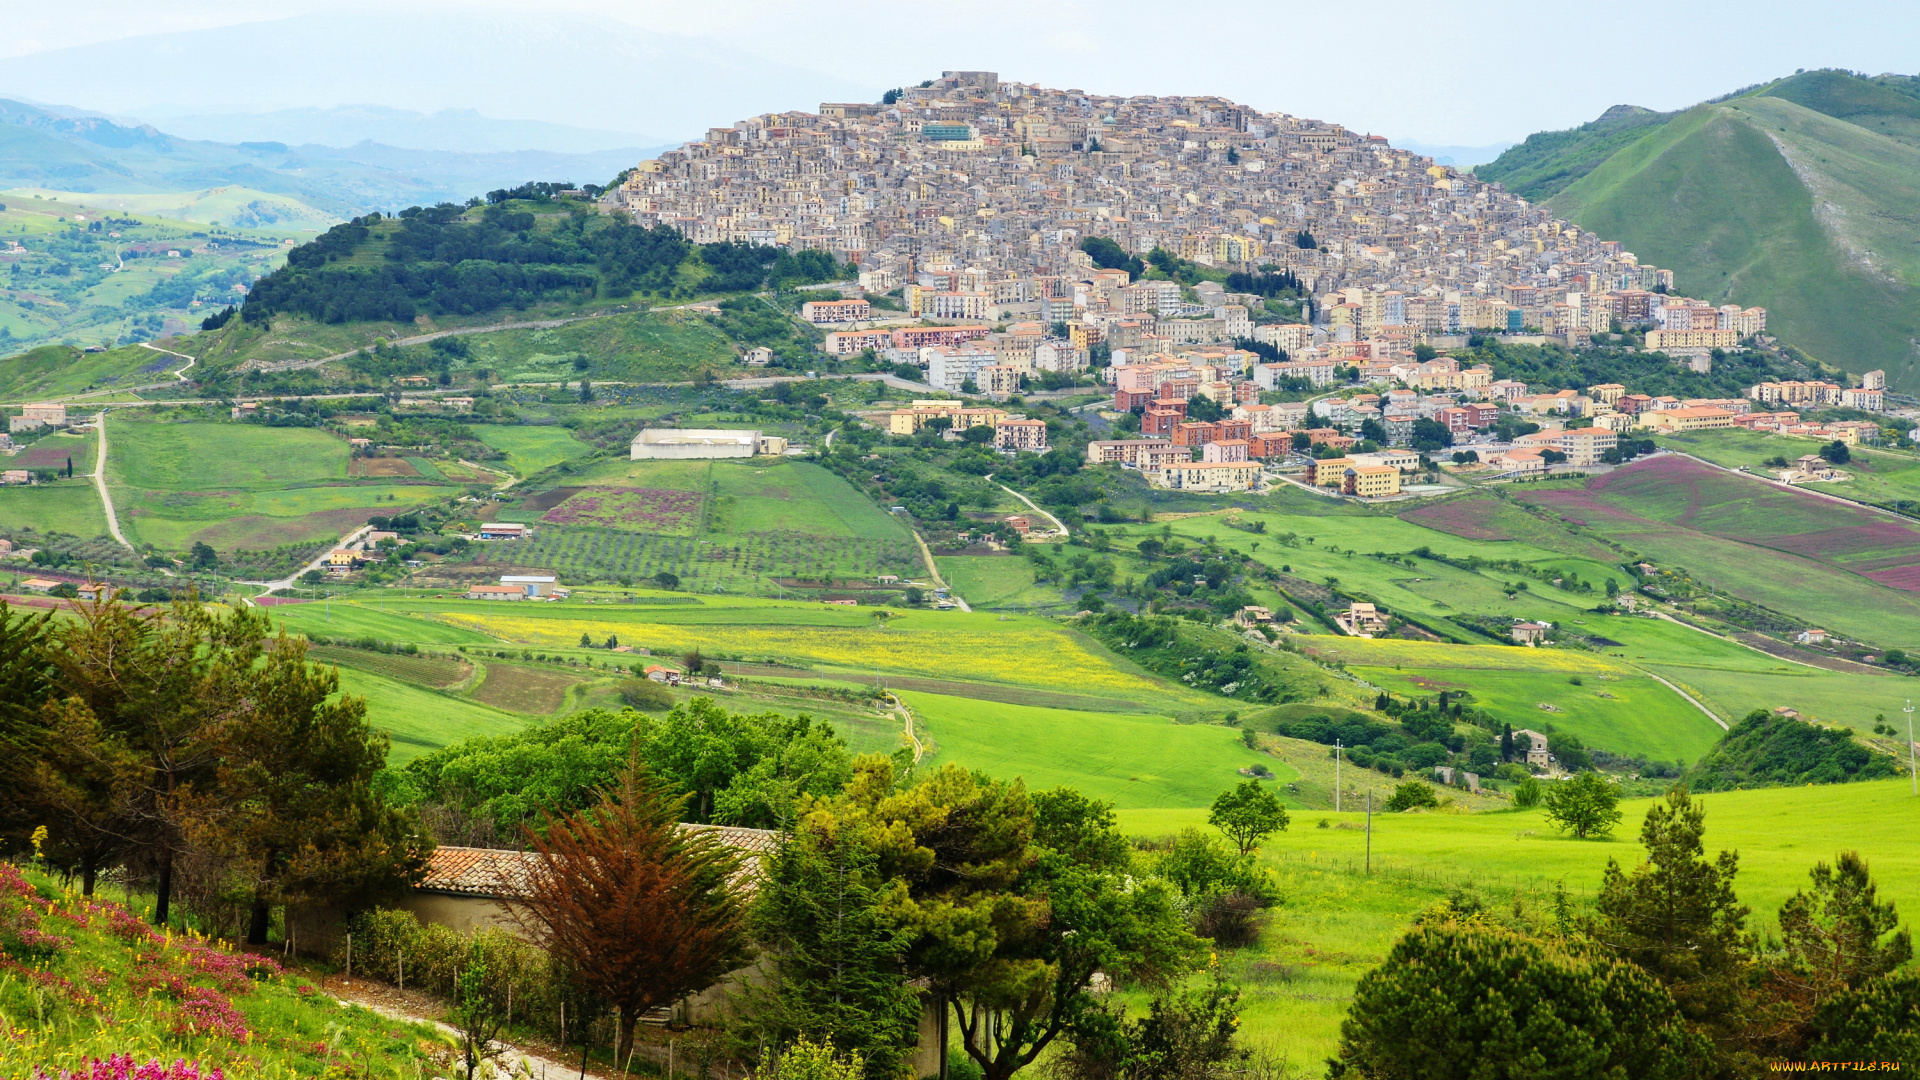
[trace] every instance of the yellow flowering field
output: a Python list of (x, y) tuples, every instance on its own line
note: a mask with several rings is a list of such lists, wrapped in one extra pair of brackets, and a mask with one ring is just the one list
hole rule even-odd
[(982, 626), (876, 627), (653, 623), (609, 619), (529, 617), (490, 613), (436, 612), (436, 619), (518, 644), (553, 647), (577, 646), (583, 633), (597, 644), (616, 634), (621, 643), (668, 655), (699, 649), (706, 654), (755, 660), (778, 660), (934, 678), (1006, 683), (1090, 694), (1134, 694), (1163, 691), (1155, 683), (1114, 667), (1105, 657), (1066, 634), (1042, 626), (990, 623)]
[(1391, 667), (1397, 665), (1406, 669), (1502, 669), (1567, 673), (1639, 675), (1638, 670), (1595, 653), (1558, 649), (1530, 648), (1493, 645), (1468, 645), (1395, 639), (1367, 639), (1328, 635), (1313, 635), (1292, 639), (1323, 660), (1340, 660), (1354, 666)]

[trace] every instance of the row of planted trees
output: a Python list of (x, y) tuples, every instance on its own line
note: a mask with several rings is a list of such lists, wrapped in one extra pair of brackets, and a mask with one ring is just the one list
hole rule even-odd
[(104, 599), (69, 606), (68, 617), (15, 612), (0, 602), (0, 826), (10, 847), (20, 851), (38, 834), (37, 852), (91, 895), (103, 874), (151, 885), (156, 925), (176, 920), (184, 896), (215, 931), (243, 931), (249, 943), (265, 943), (275, 907), (288, 902), (367, 903), (402, 889), (416, 876), (431, 845), (375, 789), (388, 741), (368, 727), (363, 700), (339, 696), (335, 673), (307, 663), (305, 641), (273, 634), (265, 614), (253, 608), (223, 609), (186, 601), (155, 609)]

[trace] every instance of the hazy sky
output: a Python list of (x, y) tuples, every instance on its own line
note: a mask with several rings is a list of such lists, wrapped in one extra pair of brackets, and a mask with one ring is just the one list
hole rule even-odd
[[(1563, 4), (1507, 1), (1387, 0), (1345, 6), (1280, 0), (1106, 0), (917, 0), (705, 0), (695, 3), (648, 0), (394, 0), (379, 7), (325, 0), (71, 0), (62, 4), (14, 4), (0, 46), (0, 85), (10, 57), (151, 34), (210, 28), (298, 14), (329, 14), (372, 35), (394, 10), (432, 11), (451, 19), (480, 10), (535, 22), (543, 9), (619, 21), (645, 30), (697, 37), (737, 53), (748, 68), (758, 56), (876, 89), (929, 77), (946, 68), (987, 68), (1011, 79), (1114, 93), (1216, 92), (1262, 108), (1330, 120), (1400, 140), (1467, 146), (1514, 140), (1536, 130), (1572, 126), (1620, 102), (1668, 110), (1803, 68), (1842, 67), (1871, 73), (1920, 70), (1920, 3), (1915, 0), (1673, 0), (1663, 3)], [(233, 63), (236, 111), (246, 111), (247, 85), (271, 79), (273, 68), (251, 59), (210, 58), (211, 64)], [(336, 99), (312, 104), (352, 103), (356, 71), (339, 70)], [(86, 72), (76, 71), (66, 103), (89, 108)], [(685, 129), (660, 135), (691, 135), (714, 118), (689, 116)], [(543, 102), (525, 118), (568, 121)], [(565, 55), (540, 60), (564, 72)], [(431, 103), (373, 101), (415, 108)]]

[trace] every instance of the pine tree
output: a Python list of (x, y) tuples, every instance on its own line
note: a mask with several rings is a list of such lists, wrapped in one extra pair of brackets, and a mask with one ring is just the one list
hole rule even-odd
[(874, 1079), (895, 1075), (915, 1043), (920, 1003), (906, 976), (903, 962), (913, 934), (888, 902), (897, 898), (877, 869), (877, 859), (852, 833), (802, 829), (792, 835), (770, 860), (752, 915), (757, 938), (780, 945), (772, 955), (772, 978), (768, 986), (748, 992), (748, 1014), (751, 1024), (776, 1045), (804, 1037), (857, 1056)]
[[(1773, 967), (1771, 983), (1792, 1014), (1797, 1029), (1804, 1031), (1825, 1003), (1893, 971), (1913, 957), (1911, 933), (1899, 925), (1894, 903), (1879, 900), (1865, 860), (1855, 851), (1842, 851), (1834, 868), (1821, 861), (1810, 871), (1811, 889), (1798, 892), (1781, 907), (1779, 921), (1784, 952)], [(1801, 1039), (1794, 1039), (1784, 1052), (1797, 1053)]]
[(1610, 859), (1596, 903), (1592, 937), (1613, 955), (1643, 967), (1671, 991), (1687, 1021), (1731, 1050), (1742, 1036), (1746, 1011), (1740, 986), (1754, 955), (1754, 941), (1743, 925), (1750, 909), (1739, 903), (1734, 888), (1739, 856), (1724, 850), (1711, 862), (1703, 856), (1704, 809), (1680, 786), (1649, 810), (1640, 835), (1647, 861), (1627, 872)]

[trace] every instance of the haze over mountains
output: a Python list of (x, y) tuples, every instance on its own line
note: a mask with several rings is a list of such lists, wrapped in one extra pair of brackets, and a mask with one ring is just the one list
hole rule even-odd
[[(492, 118), (561, 118), (582, 128), (625, 133), (631, 146), (684, 138), (745, 115), (792, 108), (815, 108), (823, 100), (873, 100), (884, 87), (832, 76), (695, 39), (641, 30), (623, 23), (563, 14), (432, 13), (400, 10), (370, 21), (318, 14), (192, 31), (142, 36), (50, 51), (0, 61), (0, 96), (64, 103), (117, 115), (215, 117), (376, 103), (390, 109), (430, 113), (467, 108)], [(224, 138), (236, 132), (234, 125), (191, 122), (181, 129)], [(590, 147), (543, 138), (512, 149), (579, 150)], [(375, 128), (362, 128), (369, 138), (388, 142)]]
[(1895, 388), (1920, 391), (1920, 220), (1912, 210), (1920, 201), (1920, 78), (1898, 75), (1864, 76), (1842, 71), (1810, 71), (1672, 113), (1620, 106), (1576, 129), (1537, 134), (1474, 172), (1534, 200), (1544, 200), (1582, 227), (1623, 242), (1644, 260), (1675, 270), (1676, 289), (1688, 295), (1768, 308), (1770, 331), (1818, 359), (1858, 373), (1882, 367)]

